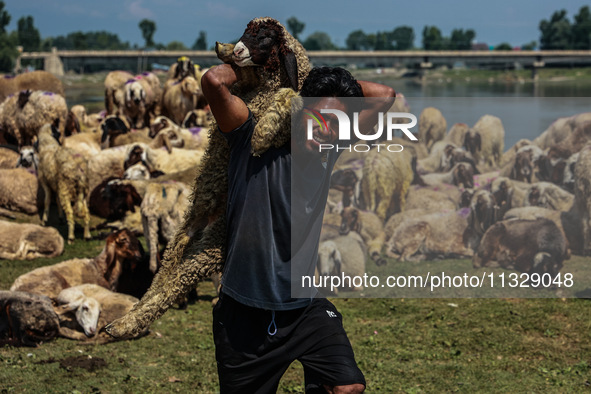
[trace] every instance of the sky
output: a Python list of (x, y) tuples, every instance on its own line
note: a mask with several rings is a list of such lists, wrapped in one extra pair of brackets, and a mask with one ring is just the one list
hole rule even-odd
[(12, 17), (8, 31), (15, 30), (17, 20), (23, 16), (31, 15), (42, 37), (65, 35), (74, 31), (92, 31), (105, 30), (118, 34), (121, 40), (142, 46), (144, 42), (138, 25), (140, 20), (147, 18), (156, 22), (157, 29), (153, 41), (166, 44), (171, 41), (181, 41), (188, 47), (192, 47), (201, 29), (207, 32), (208, 46), (212, 46), (215, 41), (228, 42), (240, 37), (248, 21), (255, 17), (270, 16), (284, 23), (289, 17), (294, 16), (306, 24), (300, 38), (304, 39), (313, 32), (323, 31), (329, 34), (338, 46), (345, 46), (345, 40), (351, 31), (362, 29), (367, 33), (390, 30), (403, 25), (411, 26), (415, 33), (415, 46), (421, 47), (421, 34), (425, 25), (435, 25), (448, 37), (454, 28), (473, 29), (476, 33), (476, 41), (494, 45), (505, 41), (516, 47), (540, 38), (539, 23), (542, 19), (549, 19), (553, 12), (559, 9), (565, 9), (571, 22), (582, 6), (591, 4), (587, 1), (575, 0), (550, 1), (546, 0), (497, 0), (493, 1), (471, 0), (414, 0), (410, 1), (378, 0), (299, 0), (293, 1), (277, 0), (273, 1), (265, 0), (102, 0), (4, 0), (6, 9)]

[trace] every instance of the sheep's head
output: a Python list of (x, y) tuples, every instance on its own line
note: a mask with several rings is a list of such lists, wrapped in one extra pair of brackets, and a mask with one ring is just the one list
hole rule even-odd
[(123, 179), (132, 180), (150, 180), (150, 171), (142, 162), (138, 162), (125, 170), (124, 174)]
[(19, 157), (17, 163), (17, 167), (28, 168), (34, 167), (36, 170), (38, 163), (38, 158), (33, 147), (31, 146), (24, 146), (20, 148)]
[(359, 220), (359, 212), (356, 208), (352, 207), (345, 207), (341, 213), (341, 224), (338, 232), (342, 235), (347, 235), (351, 231), (355, 231), (359, 233), (361, 229), (361, 224)]
[(109, 136), (114, 137), (114, 136), (127, 133), (130, 129), (128, 127), (122, 119), (115, 116), (108, 117), (102, 122), (101, 127), (102, 132), (101, 142), (104, 143)]
[(149, 136), (150, 138), (154, 138), (160, 131), (174, 125), (174, 122), (172, 121), (168, 118), (164, 116), (158, 116), (154, 121), (150, 127)]
[(298, 89), (298, 69), (296, 57), (293, 50), (287, 44), (286, 37), (289, 33), (279, 22), (271, 18), (257, 18), (250, 21), (239, 42), (234, 46), (232, 58), (235, 64), (241, 67), (250, 66), (262, 66), (267, 70), (271, 72), (278, 72), (281, 66), (284, 68), (292, 88), (297, 91)]
[(181, 127), (188, 128), (199, 127), (203, 127), (207, 126), (210, 122), (209, 114), (206, 110), (198, 109), (192, 111), (188, 113), (183, 122)]
[(143, 247), (135, 235), (128, 229), (124, 228), (124, 229), (116, 231), (109, 235), (106, 239), (106, 248), (109, 254), (111, 254), (115, 257), (122, 260), (129, 259), (141, 259), (144, 255)]
[(124, 162), (124, 169), (126, 170), (135, 164), (139, 162), (146, 163), (146, 153), (144, 149), (141, 145), (135, 144), (137, 145), (132, 146), (128, 152), (126, 156), (126, 160)]
[(193, 63), (187, 56), (182, 56), (177, 59), (176, 66), (174, 73), (173, 79), (182, 79), (188, 76), (196, 77), (195, 71), (195, 67)]
[(188, 76), (181, 81), (181, 90), (184, 94), (188, 95), (192, 95), (196, 96), (200, 94), (201, 92), (198, 81), (194, 78), (190, 76)]
[(99, 302), (95, 299), (91, 297), (86, 297), (82, 291), (76, 288), (68, 288), (61, 293), (57, 298), (63, 302), (63, 298), (67, 298), (68, 302), (62, 305), (59, 314), (70, 311), (73, 311), (76, 317), (76, 320), (83, 330), (87, 337), (95, 336), (97, 328), (101, 307)]
[(146, 97), (146, 93), (141, 83), (136, 80), (129, 80), (125, 85), (125, 95), (126, 99), (125, 102), (128, 107), (132, 105), (139, 106), (143, 103), (145, 103)]
[(473, 155), (481, 150), (481, 134), (473, 130), (466, 131), (464, 138), (464, 142), (463, 146)]

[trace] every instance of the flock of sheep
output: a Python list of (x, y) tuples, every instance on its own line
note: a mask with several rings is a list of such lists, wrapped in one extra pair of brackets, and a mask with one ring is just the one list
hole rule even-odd
[[(19, 344), (37, 343), (58, 335), (81, 340), (105, 341), (106, 334), (97, 334), (105, 325), (128, 312), (149, 287), (159, 264), (159, 248), (173, 237), (189, 205), (190, 188), (208, 143), (206, 126), (210, 121), (200, 89), (200, 70), (184, 57), (174, 64), (162, 90), (158, 77), (150, 73), (135, 76), (121, 71), (110, 72), (105, 79), (105, 112), (88, 115), (83, 106), (77, 105), (68, 110), (60, 81), (49, 73), (38, 71), (0, 80), (0, 92), (5, 98), (0, 108), (0, 216), (16, 220), (14, 212), (40, 215), (43, 226), (0, 219), (0, 232), (4, 234), (0, 249), (0, 258), (17, 260), (59, 256), (64, 250), (64, 239), (54, 227), (48, 227), (52, 195), (57, 204), (59, 215), (66, 217), (68, 244), (75, 238), (75, 215), (82, 218), (84, 239), (90, 239), (90, 214), (106, 219), (99, 227), (118, 230), (107, 237), (103, 251), (93, 259), (74, 259), (34, 270), (17, 278), (10, 290), (0, 292), (0, 342)], [(20, 310), (28, 303), (38, 303), (42, 317)], [(145, 253), (136, 237), (144, 233), (149, 252)]]
[[(320, 276), (364, 275), (366, 259), (358, 259), (359, 255), (367, 256), (377, 264), (385, 264), (384, 256), (401, 261), (414, 261), (443, 258), (472, 258), (473, 267), (501, 267), (528, 274), (549, 274), (551, 278), (556, 277), (571, 254), (584, 255), (591, 253), (591, 112), (558, 119), (534, 140), (521, 140), (505, 151), (504, 144), (505, 133), (501, 120), (493, 115), (484, 115), (471, 127), (462, 123), (452, 125), (449, 129), (442, 113), (437, 108), (427, 107), (419, 115), (418, 142), (399, 139), (395, 142), (405, 146), (402, 154), (374, 149), (368, 153), (345, 151), (339, 159), (332, 177), (331, 192), (324, 218), (319, 255), (319, 272)], [(410, 108), (402, 95), (398, 95), (393, 112), (410, 112)]]
[[(13, 211), (40, 215), (47, 225), (52, 194), (68, 225), (67, 242), (75, 240), (75, 215), (83, 217), (83, 238), (90, 238), (90, 213), (105, 219), (103, 226), (118, 229), (107, 237), (104, 249), (95, 258), (70, 260), (37, 269), (18, 277), (9, 291), (0, 291), (0, 343), (35, 344), (58, 335), (81, 340), (107, 340), (99, 329), (128, 312), (147, 291), (159, 266), (159, 241), (174, 243), (169, 259), (183, 258), (186, 248), (198, 248), (206, 244), (188, 245), (184, 237), (206, 232), (198, 220), (225, 205), (225, 177), (223, 145), (204, 151), (210, 143), (203, 129), (210, 121), (200, 87), (201, 73), (187, 58), (178, 58), (162, 88), (158, 77), (149, 73), (135, 76), (118, 70), (105, 78), (105, 112), (89, 115), (82, 106), (67, 107), (60, 81), (46, 72), (34, 72), (0, 82), (0, 143), (0, 214), (11, 219)], [(442, 112), (428, 107), (419, 115), (418, 142), (395, 138), (405, 149), (398, 153), (374, 149), (368, 152), (344, 151), (333, 173), (318, 254), (318, 275), (364, 275), (367, 257), (377, 265), (387, 264), (387, 257), (403, 261), (445, 258), (472, 257), (474, 267), (497, 266), (529, 273), (558, 274), (571, 253), (586, 255), (591, 251), (590, 208), (591, 204), (591, 113), (558, 119), (534, 141), (522, 140), (505, 152), (503, 124), (499, 118), (486, 114), (475, 125), (455, 124), (449, 130)], [(268, 57), (294, 50), (297, 68), (290, 71), (276, 58), (276, 78), (245, 74), (243, 90), (250, 108), (259, 120), (253, 141), (254, 153), (285, 143), (290, 136), (276, 132), (278, 122), (286, 122), (291, 106), (276, 104), (290, 101), (310, 68), (303, 51), (283, 34), (276, 44), (289, 50), (269, 52)], [(63, 252), (64, 240), (54, 228), (2, 220), (0, 233), (6, 234), (0, 248), (0, 258), (21, 259), (56, 256)], [(164, 311), (177, 292), (167, 288), (166, 296), (144, 303), (146, 325)], [(224, 262), (222, 252), (207, 257), (209, 265), (185, 267), (172, 262), (167, 271), (182, 270), (197, 276)], [(215, 215), (215, 227), (208, 242), (223, 251), (224, 215)], [(207, 180), (190, 200), (190, 189), (202, 160), (214, 161), (211, 166), (202, 166), (200, 177)], [(403, 96), (398, 94), (393, 112), (411, 112)], [(192, 279), (179, 284), (165, 283), (164, 273), (153, 287), (190, 286)], [(145, 256), (136, 234), (144, 234), (149, 251)], [(265, 19), (258, 22), (275, 31), (281, 28)], [(37, 305), (36, 313), (29, 313), (23, 305)], [(219, 47), (218, 54), (223, 61), (225, 47)]]

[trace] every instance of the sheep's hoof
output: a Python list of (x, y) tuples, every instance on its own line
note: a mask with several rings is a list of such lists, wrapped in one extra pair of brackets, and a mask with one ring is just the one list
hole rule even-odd
[(67, 243), (69, 245), (71, 245), (74, 241), (73, 237), (72, 239), (68, 238)]

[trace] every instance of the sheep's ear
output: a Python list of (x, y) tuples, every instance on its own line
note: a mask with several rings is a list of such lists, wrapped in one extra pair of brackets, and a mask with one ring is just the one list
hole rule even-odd
[(289, 52), (280, 54), (281, 63), (284, 65), (285, 70), (290, 82), (292, 88), (297, 92), (298, 90), (298, 69), (297, 60), (294, 52), (290, 51)]

